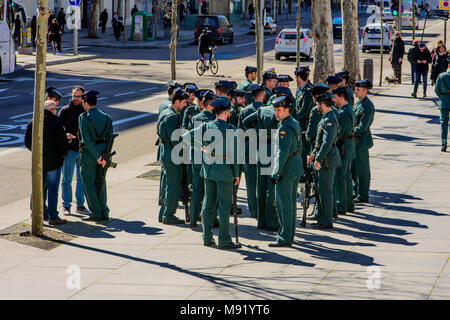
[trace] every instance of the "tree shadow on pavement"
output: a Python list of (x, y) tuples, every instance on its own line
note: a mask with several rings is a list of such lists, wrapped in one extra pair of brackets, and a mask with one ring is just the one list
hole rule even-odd
[(423, 114), (419, 113), (400, 111), (394, 110), (390, 110), (378, 109), (377, 107), (376, 112), (381, 113), (394, 114), (398, 115), (402, 115), (416, 117), (427, 119), (427, 123), (434, 124), (440, 124), (439, 116), (437, 115)]

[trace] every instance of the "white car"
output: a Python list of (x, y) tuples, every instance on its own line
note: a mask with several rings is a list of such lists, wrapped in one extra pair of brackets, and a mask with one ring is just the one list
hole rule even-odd
[[(413, 21), (412, 16), (413, 18), (412, 12), (404, 12), (402, 16), (402, 27), (407, 28), (411, 28), (412, 30), (412, 25)], [(416, 17), (415, 20), (415, 29), (418, 29), (419, 27), (419, 18)]]
[[(294, 28), (288, 28), (282, 30), (279, 34), (276, 39), (275, 50), (275, 59), (280, 60), (281, 56), (289, 57), (290, 56), (296, 56), (297, 44), (297, 30)], [(312, 55), (313, 42), (311, 30), (309, 29), (301, 29), (300, 40), (300, 55), (307, 58), (307, 59), (311, 59)]]
[(394, 17), (393, 16), (390, 8), (384, 8), (383, 13), (383, 22), (392, 22), (394, 21)]
[[(272, 17), (268, 16), (266, 16), (264, 28), (264, 31), (265, 33), (274, 34), (277, 32), (277, 25), (274, 21)], [(256, 20), (251, 20), (250, 23), (249, 27), (249, 31), (250, 33), (254, 33), (255, 32)]]
[[(380, 50), (381, 43), (381, 32), (380, 23), (375, 23), (373, 24), (369, 24), (364, 27), (361, 39), (362, 51), (363, 53), (369, 50)], [(390, 51), (390, 42), (394, 35), (394, 29), (392, 25), (384, 23), (383, 26), (383, 47), (385, 51)]]

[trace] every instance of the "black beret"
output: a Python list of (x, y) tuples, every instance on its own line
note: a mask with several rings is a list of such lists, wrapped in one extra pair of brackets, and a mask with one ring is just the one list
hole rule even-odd
[(309, 73), (310, 71), (309, 66), (299, 66), (298, 68), (297, 66), (294, 73), (297, 75), (299, 73)]
[(290, 89), (286, 87), (281, 86), (277, 86), (272, 89), (272, 91), (275, 95), (276, 94), (288, 96), (292, 96), (292, 93)]
[(45, 89), (45, 90), (47, 94), (50, 98), (54, 98), (60, 100), (62, 96), (62, 95), (56, 88), (52, 87), (49, 87)]
[(92, 101), (93, 99), (97, 97), (97, 95), (101, 92), (99, 92), (95, 90), (91, 90), (82, 95), (82, 100), (87, 101)]
[(333, 94), (337, 94), (347, 92), (347, 89), (344, 87), (339, 87), (333, 90), (332, 91)]
[(252, 66), (246, 66), (245, 71), (246, 72), (250, 73), (257, 72), (257, 68)]
[(278, 82), (288, 82), (293, 81), (293, 78), (289, 75), (278, 75)]
[(277, 79), (277, 74), (275, 73), (267, 72), (263, 74), (263, 80), (270, 79)]
[(235, 89), (237, 88), (233, 89), (229, 92), (229, 93), (231, 97), (236, 97), (240, 96), (241, 97), (245, 97), (245, 91), (240, 89)]
[(218, 97), (213, 91), (209, 90), (207, 90), (202, 96), (202, 101), (209, 100), (213, 100), (218, 98)]
[(177, 100), (185, 100), (189, 98), (189, 94), (181, 88), (177, 88), (174, 92), (173, 96), (172, 101)]
[(360, 80), (355, 82), (355, 87), (360, 87), (370, 89), (372, 88), (372, 84), (370, 80)]
[(188, 92), (192, 93), (196, 91), (197, 89), (198, 91), (198, 88), (196, 84), (192, 83), (186, 83), (183, 85), (183, 89)]
[(324, 80), (329, 84), (337, 84), (341, 82), (342, 81), (340, 77), (334, 76), (329, 76)]
[(221, 112), (222, 111), (231, 109), (231, 105), (229, 100), (224, 98), (217, 98), (219, 99), (215, 99), (210, 105), (211, 106), (214, 108), (214, 113), (216, 114)]
[(201, 100), (204, 93), (211, 90), (207, 89), (198, 89), (200, 90), (196, 90), (194, 93), (194, 95), (197, 99)]
[(323, 84), (319, 83), (314, 85), (311, 91), (312, 95), (315, 97), (328, 91), (329, 89), (329, 87)]
[(264, 89), (261, 85), (257, 84), (251, 84), (251, 85), (247, 87), (246, 91), (249, 92), (249, 91), (253, 92), (258, 91), (264, 91)]
[(168, 83), (168, 87), (170, 88), (174, 88), (181, 87), (181, 84), (175, 81), (176, 80), (172, 80)]
[(320, 102), (329, 100), (330, 101), (332, 100), (333, 96), (330, 92), (327, 91), (327, 92), (322, 93), (315, 97), (316, 101)]
[(348, 77), (349, 77), (349, 72), (347, 71), (341, 71), (343, 72), (339, 72), (334, 75), (341, 78)]
[(284, 107), (285, 108), (290, 108), (291, 104), (292, 104), (292, 100), (290, 97), (286, 96), (283, 95), (273, 100), (272, 104), (274, 108)]

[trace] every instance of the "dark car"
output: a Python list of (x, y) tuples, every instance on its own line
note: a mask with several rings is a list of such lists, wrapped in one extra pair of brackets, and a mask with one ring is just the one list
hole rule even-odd
[(333, 36), (335, 38), (342, 38), (342, 18), (336, 17), (338, 18), (334, 18), (332, 22)]
[(224, 44), (226, 40), (230, 43), (233, 43), (234, 35), (232, 27), (229, 23), (226, 17), (222, 15), (202, 15), (197, 17), (196, 25), (194, 31), (195, 39), (195, 43), (198, 43), (198, 39), (204, 28), (208, 30), (208, 38), (216, 43)]

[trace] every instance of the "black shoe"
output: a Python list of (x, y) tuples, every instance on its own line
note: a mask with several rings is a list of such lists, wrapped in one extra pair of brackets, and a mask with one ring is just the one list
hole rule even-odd
[(337, 212), (338, 215), (346, 215), (347, 212)]
[(415, 98), (417, 98), (417, 97), (416, 93), (411, 93), (411, 96)]
[(239, 243), (235, 243), (231, 242), (227, 245), (223, 246), (219, 246), (219, 249), (236, 249), (241, 248), (241, 244)]
[(367, 200), (363, 200), (357, 197), (358, 198), (354, 199), (354, 203), (369, 203), (369, 201)]
[(204, 246), (212, 247), (212, 246), (216, 245), (216, 243), (214, 239), (213, 238), (210, 242), (206, 243), (204, 243)]
[(338, 219), (338, 214), (336, 213), (337, 214), (333, 214), (333, 218)]
[(293, 245), (288, 243), (284, 243), (272, 242), (274, 243), (269, 243), (268, 246), (271, 247), (290, 247)]
[(313, 224), (312, 227), (314, 229), (320, 230), (329, 229), (333, 229), (333, 225), (324, 225), (320, 224), (316, 223), (318, 224)]
[(219, 226), (219, 221), (214, 221), (213, 226), (213, 228), (218, 228)]
[(163, 224), (172, 225), (180, 224), (184, 224), (185, 222), (185, 220), (180, 219), (176, 218), (172, 220), (170, 220), (164, 221), (163, 219)]
[(198, 225), (195, 221), (193, 224), (191, 221), (190, 226), (192, 228), (194, 228), (198, 226)]
[(354, 213), (355, 211), (354, 207), (353, 209), (350, 209), (346, 211), (349, 213)]
[(442, 152), (446, 152), (447, 148), (447, 145), (443, 145), (441, 149)]
[(87, 217), (83, 217), (82, 220), (83, 221), (95, 221), (97, 222), (102, 221), (102, 218), (95, 218), (91, 216), (85, 216)]
[[(240, 215), (242, 214), (242, 210), (241, 208), (237, 208), (236, 213), (236, 215)], [(233, 208), (232, 210), (231, 208), (230, 215), (231, 216), (235, 215), (234, 214)]]

